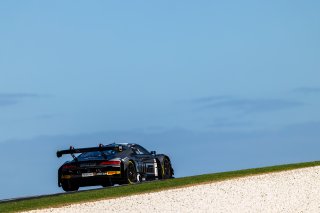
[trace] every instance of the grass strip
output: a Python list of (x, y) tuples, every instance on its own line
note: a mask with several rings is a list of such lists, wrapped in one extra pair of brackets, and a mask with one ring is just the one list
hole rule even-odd
[(313, 162), (309, 162), (274, 166), (242, 170), (218, 173), (208, 174), (178, 178), (162, 181), (148, 182), (141, 184), (129, 185), (121, 187), (112, 187), (99, 190), (87, 191), (82, 191), (75, 193), (70, 193), (26, 200), (5, 202), (0, 204), (0, 212), (17, 212), (21, 211), (53, 207), (57, 207), (71, 204), (97, 200), (114, 198), (150, 192), (160, 191), (163, 190), (177, 188), (206, 183), (213, 182), (242, 177), (261, 174), (284, 171), (289, 170), (308, 167), (318, 166), (320, 165), (320, 161), (315, 161)]

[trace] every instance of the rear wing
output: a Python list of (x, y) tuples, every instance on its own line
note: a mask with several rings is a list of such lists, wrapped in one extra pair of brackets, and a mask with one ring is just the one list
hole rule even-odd
[(63, 150), (57, 151), (57, 153), (56, 154), (58, 158), (65, 154), (70, 154), (72, 155), (76, 153), (92, 152), (97, 151), (104, 151), (109, 150), (120, 151), (120, 153), (123, 149), (124, 148), (120, 145), (121, 146), (105, 146), (101, 144), (97, 147), (79, 148), (75, 148), (72, 146), (67, 150)]

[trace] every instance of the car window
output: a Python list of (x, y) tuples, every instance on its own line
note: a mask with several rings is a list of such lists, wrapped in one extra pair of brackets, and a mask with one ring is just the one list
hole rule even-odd
[(132, 149), (133, 150), (135, 154), (150, 154), (147, 150), (140, 146), (136, 146), (132, 147)]
[(79, 159), (84, 159), (91, 158), (102, 157), (103, 155), (103, 154), (107, 156), (112, 155), (114, 155), (118, 152), (114, 150), (105, 150), (107, 151), (103, 151), (103, 153), (99, 151), (90, 152), (86, 152), (79, 155), (78, 158)]

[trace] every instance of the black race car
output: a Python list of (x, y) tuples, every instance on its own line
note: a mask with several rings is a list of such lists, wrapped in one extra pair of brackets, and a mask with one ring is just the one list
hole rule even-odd
[(64, 191), (74, 191), (79, 189), (79, 187), (86, 186), (102, 185), (104, 187), (111, 186), (115, 184), (128, 184), (150, 180), (172, 178), (174, 174), (170, 159), (167, 155), (162, 154), (158, 154), (154, 151), (150, 152), (138, 144), (115, 144), (104, 145), (100, 144), (98, 147), (80, 148), (78, 149), (70, 146), (70, 149), (66, 150), (57, 151), (57, 157), (60, 157), (65, 154), (71, 154), (74, 160), (65, 162), (58, 170), (58, 185), (63, 188)]

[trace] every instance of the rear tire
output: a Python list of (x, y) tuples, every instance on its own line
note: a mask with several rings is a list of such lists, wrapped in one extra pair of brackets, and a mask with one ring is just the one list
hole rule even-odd
[(136, 168), (133, 162), (131, 161), (129, 161), (129, 163), (127, 167), (126, 174), (126, 178), (125, 182), (128, 184), (136, 183), (138, 181), (137, 178), (137, 173)]
[(79, 188), (79, 186), (73, 182), (69, 180), (65, 180), (67, 181), (64, 181), (61, 183), (62, 187), (63, 190), (67, 192), (72, 191), (77, 191)]

